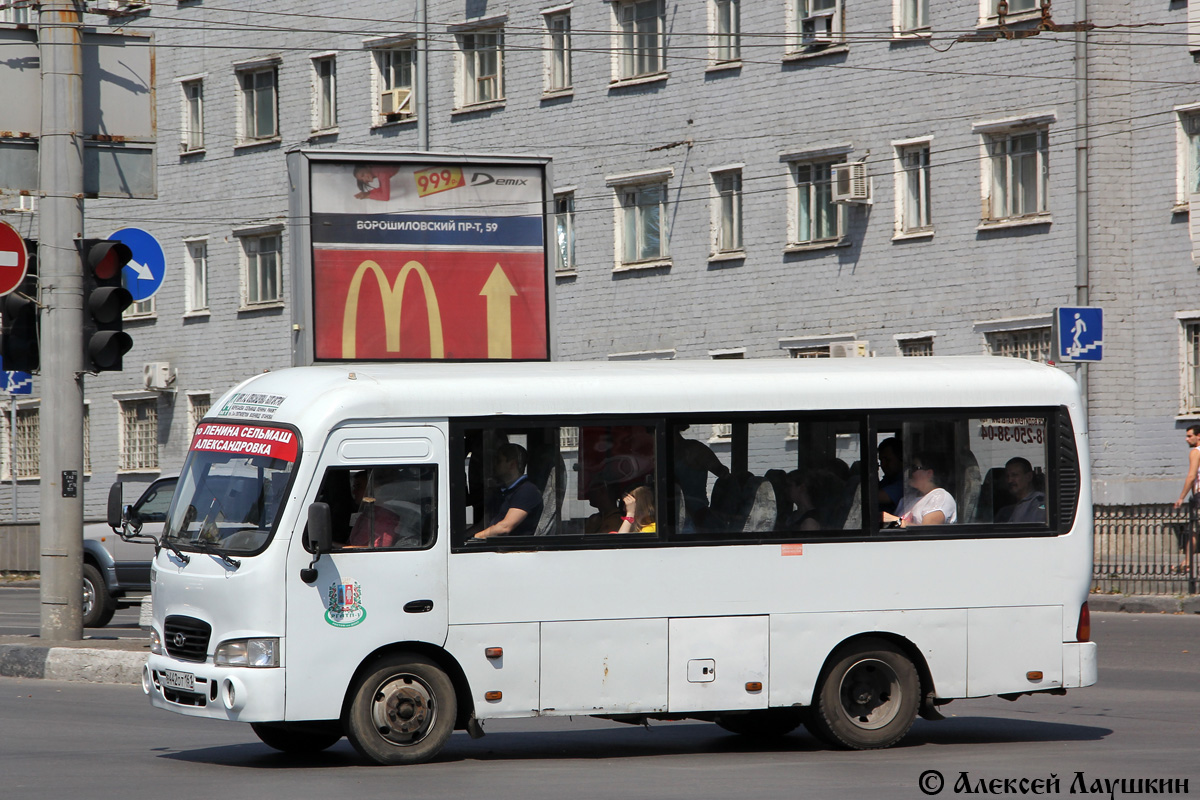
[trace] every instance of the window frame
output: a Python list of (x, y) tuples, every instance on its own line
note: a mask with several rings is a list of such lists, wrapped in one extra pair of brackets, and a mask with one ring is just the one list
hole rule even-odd
[[(1008, 327), (989, 330), (984, 333), (986, 354), (1002, 357), (1021, 358), (1039, 363), (1046, 363), (1053, 360), (1053, 340), (1051, 326), (1038, 324), (1015, 327)], [(1002, 337), (1010, 337), (1014, 342), (1006, 349), (1002, 342), (999, 349), (996, 341)], [(1026, 337), (1031, 338), (1035, 336), (1043, 340), (1039, 342), (1020, 341)], [(1039, 352), (1045, 352), (1045, 358), (1039, 359), (1031, 357)], [(998, 350), (1010, 349), (1016, 352), (998, 352)], [(1019, 353), (1029, 353), (1028, 357)]]
[(572, 6), (541, 11), (545, 27), (545, 55), (544, 94), (555, 95), (571, 93), (573, 86), (571, 30)]
[[(666, 0), (620, 0), (612, 3), (614, 39), (612, 83), (617, 84), (656, 79), (667, 75), (666, 44)], [(654, 13), (638, 16), (638, 10), (654, 5)], [(653, 20), (653, 30), (644, 29), (642, 25), (649, 20)]]
[[(1037, 223), (1048, 221), (1050, 216), (1049, 197), (1049, 125), (1029, 125), (986, 132), (982, 134), (984, 202), (985, 216), (980, 220), (982, 226), (1010, 223), (1030, 222)], [(1024, 177), (1018, 174), (1025, 158), (1033, 158), (1033, 190), (1035, 206), (1034, 210), (1018, 210), (1017, 200), (1029, 194), (1030, 187), (1026, 185)], [(1035, 137), (1033, 150), (1016, 149), (1018, 141), (1030, 137)], [(1014, 158), (1022, 159), (1014, 168)], [(1018, 185), (1021, 191), (1013, 191)]]
[[(896, 181), (895, 180), (896, 212), (895, 238), (931, 237), (935, 229), (932, 213), (932, 179), (931, 171), (932, 137), (893, 143)], [(914, 189), (917, 202), (916, 213), (918, 224), (910, 226)], [(913, 165), (908, 161), (914, 153), (923, 156), (924, 164)]]
[[(1063, 445), (1073, 433), (1067, 408), (1045, 406), (986, 407), (857, 409), (815, 411), (721, 412), (682, 413), (453, 418), (449, 421), (450, 505), (450, 545), (453, 556), (475, 553), (618, 549), (647, 549), (674, 547), (886, 542), (902, 541), (993, 539), (1028, 537), (1054, 537), (1068, 534), (1072, 527), (1063, 523), (1064, 491), (1070, 484), (1061, 468), (1065, 454)], [(466, 470), (457, 468), (465, 463), (464, 430), (496, 427), (511, 433), (524, 429), (575, 428), (592, 426), (651, 426), (655, 428), (655, 487), (658, 512), (657, 532), (630, 534), (563, 534), (496, 537), (468, 544), (466, 538)], [(735, 438), (751, 424), (785, 424), (791, 427), (824, 423), (844, 424), (853, 428), (860, 441), (859, 490), (861, 528), (804, 532), (780, 530), (742, 536), (723, 531), (713, 533), (679, 532), (675, 501), (663, 502), (663, 486), (675, 483), (673, 429), (685, 424), (694, 432), (712, 430), (715, 425), (729, 425)], [(1010, 417), (1014, 415), (1045, 418), (1045, 451), (1047, 470), (1047, 514), (1045, 523), (970, 522), (891, 529), (879, 522), (878, 470), (869, 467), (878, 464), (877, 442), (903, 423), (934, 422)]]
[[(402, 40), (372, 47), (372, 127), (380, 127), (391, 124), (411, 122), (416, 119), (420, 110), (417, 104), (418, 62), (417, 43), (411, 40)], [(384, 94), (406, 89), (409, 93), (407, 101), (409, 112), (384, 112)], [(403, 82), (406, 76), (408, 83)]]
[[(208, 248), (208, 237), (184, 239), (185, 271), (185, 315), (205, 315), (209, 313)], [(202, 302), (198, 302), (197, 294), (202, 294)], [(198, 247), (202, 251), (198, 258), (196, 252)]]
[(712, 184), (712, 199), (713, 203), (712, 222), (713, 227), (711, 260), (715, 259), (745, 256), (744, 237), (744, 217), (743, 168), (739, 165), (710, 169)]
[[(804, 55), (824, 52), (832, 48), (846, 48), (845, 31), (845, 17), (844, 0), (788, 0), (786, 55)], [(824, 30), (817, 31), (818, 20), (824, 20)]]
[[(609, 179), (608, 184), (613, 189), (616, 212), (615, 241), (615, 270), (633, 269), (664, 266), (671, 263), (669, 221), (670, 199), (670, 179), (673, 172), (668, 170), (624, 179)], [(660, 192), (657, 210), (659, 247), (656, 255), (629, 259), (631, 238), (639, 256), (645, 249), (647, 242), (644, 237), (648, 234), (647, 216), (638, 210), (651, 208), (652, 204), (636, 202), (642, 195), (656, 187)]]
[(1181, 379), (1179, 409), (1179, 417), (1193, 417), (1200, 416), (1200, 311), (1179, 313), (1176, 317), (1180, 326), (1179, 330), (1181, 355), (1180, 359)]
[[(577, 272), (575, 220), (575, 190), (570, 189), (554, 192), (555, 254), (555, 274), (569, 274)], [(564, 259), (563, 254), (564, 244), (568, 256)]]
[(742, 59), (741, 50), (741, 0), (709, 0), (710, 34), (710, 59), (712, 67), (728, 67), (740, 64)]
[[(241, 270), (241, 310), (280, 306), (284, 304), (283, 283), (283, 231), (281, 227), (268, 230), (238, 233)], [(260, 243), (269, 239), (276, 239), (279, 247), (272, 251), (275, 255), (274, 273), (273, 277), (276, 291), (274, 297), (252, 299), (251, 286), (260, 290), (265, 285), (258, 273), (261, 269), (261, 254)], [(256, 248), (252, 253), (248, 246), (252, 241)]]
[[(813, 249), (837, 246), (845, 240), (845, 215), (843, 205), (833, 201), (832, 165), (846, 163), (848, 154), (818, 158), (788, 160), (791, 184), (789, 194), (788, 249)], [(834, 231), (832, 236), (812, 236), (801, 238), (805, 227), (804, 212), (808, 209), (808, 229), (814, 233), (817, 226), (812, 214), (815, 209), (824, 208), (826, 214), (832, 211)], [(814, 175), (815, 170), (821, 170), (821, 175)], [(804, 171), (808, 170), (806, 180)]]
[[(204, 109), (204, 86), (205, 76), (192, 76), (179, 80), (181, 95), (181, 133), (180, 148), (181, 156), (205, 152)], [(194, 97), (191, 90), (195, 90)]]
[[(238, 130), (237, 145), (242, 146), (250, 146), (279, 141), (281, 137), (279, 111), (279, 76), (280, 62), (274, 60), (266, 62), (256, 62), (235, 67), (239, 90), (238, 115)], [(271, 132), (265, 134), (257, 127), (260, 120), (260, 100), (269, 103), (271, 116)], [(259, 86), (259, 77), (270, 74), (271, 78), (270, 86)]]
[(927, 36), (931, 33), (930, 12), (930, 0), (894, 0), (893, 13), (893, 35), (899, 38), (911, 38)]
[[(313, 73), (313, 115), (311, 132), (317, 135), (330, 133), (338, 129), (337, 77), (337, 59), (335, 53), (323, 53), (311, 57)], [(328, 66), (328, 75), (324, 70)]]
[[(161, 471), (161, 449), (158, 437), (158, 395), (151, 393), (135, 393), (130, 396), (118, 397), (118, 473), (144, 473)], [(147, 420), (130, 419), (130, 413), (136, 415), (138, 407), (145, 407), (153, 411)], [(147, 443), (144, 457), (140, 456), (137, 450), (138, 442), (148, 443), (152, 438), (153, 444), (152, 450)], [(137, 435), (142, 426), (151, 431), (152, 436)]]
[(1177, 123), (1176, 128), (1177, 146), (1176, 187), (1175, 206), (1177, 210), (1190, 210), (1193, 197), (1200, 195), (1200, 104), (1175, 107)]
[[(503, 25), (488, 25), (457, 31), (455, 35), (458, 51), (458, 110), (471, 110), (475, 108), (492, 106), (505, 103), (504, 62), (505, 38)], [(493, 82), (492, 96), (485, 96), (480, 87), (488, 81)], [(496, 37), (488, 44), (479, 47), (478, 37)], [(488, 52), (493, 54), (494, 65), (486, 64)], [(491, 68), (492, 72), (485, 72), (486, 68)]]

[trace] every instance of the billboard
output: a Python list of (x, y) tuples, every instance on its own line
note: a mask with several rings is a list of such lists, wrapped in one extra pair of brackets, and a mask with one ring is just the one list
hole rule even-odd
[(546, 243), (547, 159), (421, 154), (341, 153), (298, 151), (288, 155), (292, 174), (294, 219), (309, 220), (293, 243), (298, 312), (303, 312), (297, 362), (458, 360), (463, 361), (546, 360), (550, 358), (549, 266)]

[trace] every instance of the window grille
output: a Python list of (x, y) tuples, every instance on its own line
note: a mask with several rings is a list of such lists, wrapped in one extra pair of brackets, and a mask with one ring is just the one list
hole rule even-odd
[(40, 416), (38, 406), (24, 408), (18, 407), (16, 417), (15, 478), (35, 478), (39, 476), (40, 464)]
[(993, 355), (1013, 357), (1042, 362), (1051, 361), (1051, 329), (1047, 327), (997, 332), (986, 335), (989, 351)]
[(933, 341), (932, 337), (924, 337), (915, 339), (901, 340), (899, 344), (901, 355), (907, 357), (924, 357), (933, 355)]
[(121, 419), (121, 470), (140, 470), (157, 469), (159, 465), (157, 400), (153, 398), (141, 400), (122, 401), (120, 405)]

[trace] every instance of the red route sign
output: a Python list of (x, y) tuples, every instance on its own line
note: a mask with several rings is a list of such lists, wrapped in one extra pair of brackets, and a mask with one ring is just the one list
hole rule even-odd
[(6, 222), (0, 222), (0, 296), (7, 295), (19, 287), (25, 277), (28, 264), (28, 255), (24, 241), (18, 231)]
[(298, 454), (298, 440), (295, 433), (287, 429), (231, 423), (204, 423), (198, 426), (191, 445), (191, 450), (254, 456), (262, 456), (294, 462)]

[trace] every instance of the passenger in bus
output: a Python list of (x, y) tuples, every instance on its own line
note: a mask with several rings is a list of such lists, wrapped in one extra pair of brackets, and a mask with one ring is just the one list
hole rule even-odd
[(353, 516), (352, 530), (345, 547), (349, 549), (371, 548), (376, 549), (389, 548), (396, 545), (402, 525), (401, 517), (394, 506), (397, 484), (401, 479), (397, 470), (362, 470), (353, 477), (353, 493), (359, 509)]
[(1015, 457), (1006, 462), (1005, 473), (1007, 486), (1017, 502), (1000, 509), (995, 518), (996, 523), (1044, 523), (1047, 518), (1045, 493), (1036, 488), (1035, 483), (1036, 476), (1031, 464), (1026, 458)]
[(841, 498), (842, 483), (831, 470), (822, 468), (812, 468), (805, 470), (793, 470), (788, 476), (789, 497), (794, 505), (794, 509), (785, 520), (784, 529), (792, 531), (814, 531), (829, 527), (829, 516)]
[(882, 512), (883, 523), (896, 523), (901, 527), (942, 524), (951, 524), (957, 522), (957, 505), (952, 495), (944, 488), (947, 478), (944, 460), (936, 453), (922, 453), (913, 459), (909, 468), (909, 485), (913, 492), (906, 494), (902, 500), (896, 514)]
[(505, 443), (497, 449), (492, 475), (499, 483), (499, 504), (488, 525), (474, 534), (475, 540), (507, 535), (534, 535), (543, 509), (542, 493), (529, 479), (525, 473), (528, 458), (526, 449), (514, 443)]
[(881, 510), (894, 514), (904, 494), (903, 458), (900, 441), (895, 436), (881, 441), (877, 447), (878, 459), (881, 475), (879, 482), (879, 492), (878, 501)]
[(698, 527), (703, 527), (709, 506), (709, 500), (707, 490), (708, 474), (712, 474), (718, 479), (730, 475), (730, 470), (707, 445), (699, 440), (683, 438), (683, 431), (687, 429), (688, 425), (681, 425), (674, 428), (674, 439), (673, 443), (675, 479), (682, 491), (685, 507), (688, 517)]
[(588, 488), (587, 495), (587, 501), (598, 510), (584, 521), (584, 534), (608, 533), (615, 532), (620, 526), (622, 522), (622, 515), (616, 500), (612, 497), (612, 489), (605, 481), (597, 479), (592, 481)]
[(645, 532), (656, 532), (654, 494), (649, 486), (638, 486), (626, 493), (623, 499), (624, 514), (621, 518), (622, 522), (616, 533)]

